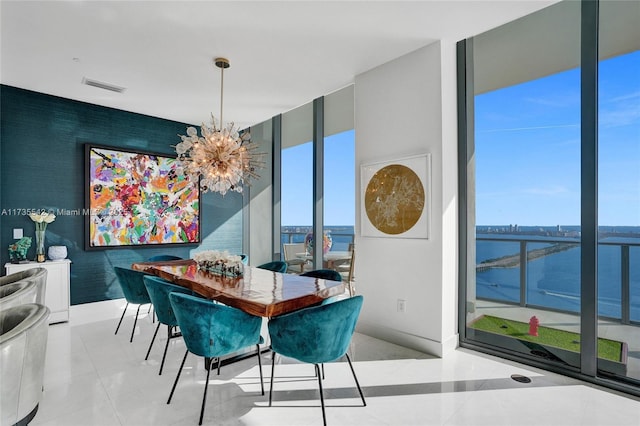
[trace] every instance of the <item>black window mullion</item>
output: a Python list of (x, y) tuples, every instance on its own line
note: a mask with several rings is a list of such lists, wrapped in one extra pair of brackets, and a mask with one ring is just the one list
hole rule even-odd
[(580, 368), (583, 375), (595, 376), (597, 371), (597, 286), (598, 234), (597, 200), (598, 184), (598, 143), (597, 139), (598, 121), (598, 0), (583, 0), (581, 6), (581, 317), (581, 357)]

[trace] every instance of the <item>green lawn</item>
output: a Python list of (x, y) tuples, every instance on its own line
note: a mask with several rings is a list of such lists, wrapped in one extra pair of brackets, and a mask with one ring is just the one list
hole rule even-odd
[[(529, 324), (522, 322), (510, 320), (492, 316), (485, 315), (478, 318), (468, 326), (472, 328), (480, 330), (513, 337), (517, 339), (533, 342), (543, 345), (555, 347), (578, 353), (580, 352), (580, 334), (542, 326), (538, 327), (538, 336), (533, 336), (529, 335)], [(598, 358), (610, 360), (616, 362), (621, 362), (622, 346), (622, 342), (602, 338), (598, 338)]]

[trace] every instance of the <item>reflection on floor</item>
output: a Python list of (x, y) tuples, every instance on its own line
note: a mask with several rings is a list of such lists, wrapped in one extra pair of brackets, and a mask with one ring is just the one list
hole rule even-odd
[[(351, 349), (354, 366), (367, 400), (367, 406), (363, 408), (346, 362), (326, 363), (325, 397), (328, 425), (639, 425), (640, 401), (569, 378), (465, 350), (457, 350), (442, 360), (356, 333)], [(206, 372), (201, 359), (190, 354), (171, 405), (165, 404), (186, 346), (180, 338), (171, 340), (162, 377), (157, 374), (166, 337), (160, 333), (148, 361), (143, 360), (155, 326), (149, 316), (139, 319), (133, 343), (128, 343), (135, 310), (130, 308), (118, 335), (113, 334), (119, 317), (125, 304), (123, 299), (71, 307), (71, 322), (50, 326), (42, 403), (32, 425), (197, 425)], [(222, 368), (220, 377), (212, 372), (204, 423), (213, 425), (321, 425), (322, 420), (313, 366), (278, 357), (273, 407), (268, 407), (268, 395), (261, 396), (257, 363), (255, 357)], [(509, 378), (513, 374), (527, 375), (533, 381), (528, 384), (519, 383)], [(263, 360), (265, 378), (270, 376), (270, 354), (264, 354)]]
[[(540, 325), (580, 333), (580, 318), (576, 315), (560, 312), (551, 311), (539, 308), (523, 307), (478, 300), (473, 318), (483, 315), (491, 315), (523, 322), (528, 322), (531, 317), (535, 315), (540, 320)], [(618, 322), (599, 320), (598, 325), (598, 337), (605, 338), (627, 343), (628, 347), (627, 369), (626, 376), (640, 381), (640, 327), (631, 325), (623, 325)]]

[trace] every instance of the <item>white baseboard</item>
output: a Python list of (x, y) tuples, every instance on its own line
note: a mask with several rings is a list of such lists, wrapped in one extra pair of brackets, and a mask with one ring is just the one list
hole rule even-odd
[(447, 339), (445, 342), (440, 342), (423, 337), (414, 335), (377, 324), (370, 323), (360, 320), (357, 325), (356, 331), (363, 334), (389, 342), (436, 356), (440, 358), (452, 351), (458, 346), (458, 335), (456, 334)]

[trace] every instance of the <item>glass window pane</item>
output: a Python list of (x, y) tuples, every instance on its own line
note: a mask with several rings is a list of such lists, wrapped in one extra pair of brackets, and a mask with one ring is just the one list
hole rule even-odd
[(640, 16), (640, 2), (607, 1), (600, 3), (600, 19), (598, 81), (598, 213), (599, 229), (598, 272), (598, 336), (616, 342), (618, 346), (626, 345), (627, 358), (613, 362), (598, 358), (598, 370), (609, 375), (614, 374), (640, 383), (640, 360), (632, 354), (640, 354), (640, 269), (637, 265), (640, 261)]
[[(289, 269), (293, 271), (300, 267), (297, 256), (299, 253), (304, 261), (304, 246), (305, 238), (312, 230), (313, 222), (313, 106), (310, 102), (285, 114), (282, 118), (281, 192), (281, 246), (282, 259), (290, 263)], [(299, 245), (285, 247), (284, 244), (292, 244), (294, 243)]]
[[(553, 342), (547, 341), (549, 333), (562, 335), (574, 352), (579, 350), (580, 328), (580, 273), (581, 170), (580, 133), (581, 108), (580, 59), (580, 3), (562, 2), (473, 38), (474, 137), (470, 169), (473, 173), (470, 204), (476, 213), (468, 222), (475, 231), (475, 240), (467, 252), (475, 254), (475, 271), (467, 282), (467, 337), (488, 344), (527, 355), (543, 362), (558, 362), (578, 367), (581, 357), (552, 350)], [(534, 316), (540, 328), (539, 336), (530, 335), (529, 324)]]
[(325, 252), (323, 266), (340, 272), (344, 280), (349, 280), (353, 278), (349, 274), (353, 248), (355, 219), (355, 146), (353, 85), (324, 97), (324, 130), (325, 134), (324, 143), (324, 196), (323, 200), (324, 214)]

